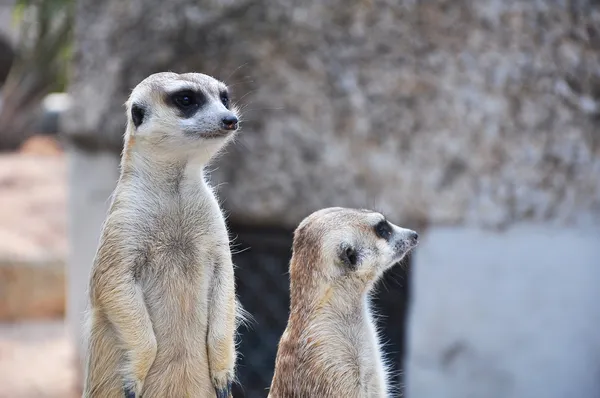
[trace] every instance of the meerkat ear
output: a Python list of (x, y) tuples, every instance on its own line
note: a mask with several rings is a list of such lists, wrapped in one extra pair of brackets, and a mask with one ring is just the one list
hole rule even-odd
[(131, 115), (133, 123), (136, 128), (140, 126), (143, 122), (143, 121), (145, 114), (145, 109), (139, 105), (137, 104), (133, 104), (131, 110)]
[(358, 253), (353, 247), (349, 246), (345, 248), (342, 248), (340, 255), (340, 259), (348, 268), (352, 269), (356, 269), (358, 261)]

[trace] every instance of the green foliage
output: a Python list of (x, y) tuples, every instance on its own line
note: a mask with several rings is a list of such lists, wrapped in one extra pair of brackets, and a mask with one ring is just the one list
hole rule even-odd
[(19, 32), (15, 61), (2, 88), (2, 106), (0, 110), (0, 148), (12, 148), (17, 146), (30, 134), (35, 130), (37, 111), (42, 100), (48, 93), (65, 91), (68, 80), (70, 63), (72, 56), (72, 47), (74, 23), (75, 0), (16, 0), (14, 11), (14, 20)]
[(19, 40), (17, 48), (18, 56), (15, 68), (22, 73), (26, 69), (32, 71), (46, 69), (44, 73), (52, 81), (47, 88), (51, 91), (63, 91), (66, 87), (72, 51), (72, 42), (74, 19), (75, 0), (17, 0), (13, 12), (13, 20), (19, 27)]

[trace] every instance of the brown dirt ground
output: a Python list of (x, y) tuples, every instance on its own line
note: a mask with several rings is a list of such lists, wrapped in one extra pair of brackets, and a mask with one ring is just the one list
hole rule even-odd
[[(25, 144), (19, 153), (5, 154), (0, 155), (0, 251), (0, 260), (39, 261), (46, 259), (64, 259), (67, 251), (66, 232), (66, 189), (65, 160), (55, 142), (47, 137), (33, 138)], [(14, 323), (0, 322), (0, 398), (73, 398), (81, 396), (73, 346), (69, 343), (63, 320), (27, 322), (22, 320)]]
[(74, 350), (68, 340), (63, 321), (32, 322), (9, 324), (0, 324), (0, 398), (79, 398), (81, 393), (78, 389), (78, 377), (76, 373)]

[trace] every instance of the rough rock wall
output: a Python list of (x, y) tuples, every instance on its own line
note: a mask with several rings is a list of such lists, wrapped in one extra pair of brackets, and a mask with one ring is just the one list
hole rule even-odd
[(79, 0), (76, 63), (71, 91), (77, 102), (65, 125), (65, 132), (81, 144), (119, 149), (124, 123), (123, 104), (130, 89), (149, 73), (164, 70), (206, 72), (231, 83), (239, 101), (246, 105), (243, 132), (239, 140), (218, 163), (214, 178), (227, 183), (219, 189), (232, 218), (245, 222), (293, 226), (310, 211), (329, 205), (380, 207), (393, 219), (441, 224), (464, 223), (499, 227), (521, 220), (555, 220), (563, 223), (597, 221), (600, 209), (600, 3), (591, 0), (473, 1), (321, 0), (171, 1)]

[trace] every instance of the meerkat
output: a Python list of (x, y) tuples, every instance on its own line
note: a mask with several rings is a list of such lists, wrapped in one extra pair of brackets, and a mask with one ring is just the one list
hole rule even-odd
[(241, 310), (235, 294), (234, 273), (228, 233), (223, 215), (215, 194), (205, 178), (204, 168), (234, 136), (239, 128), (237, 110), (231, 105), (227, 85), (207, 75), (196, 73), (180, 74), (166, 72), (150, 75), (135, 87), (126, 103), (127, 123), (119, 177), (102, 231), (90, 278), (86, 365), (83, 397), (89, 398), (136, 397), (153, 398), (179, 398), (230, 397), (236, 362), (235, 334)]
[(390, 391), (388, 371), (380, 349), (376, 327), (370, 310), (369, 293), (383, 273), (401, 260), (418, 242), (418, 233), (391, 224), (382, 214), (368, 210), (333, 207), (314, 212), (302, 221), (295, 231), (290, 269), (290, 313), (287, 326), (279, 342), (274, 374), (268, 398), (371, 398), (388, 397)]

